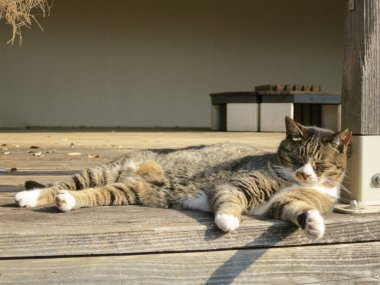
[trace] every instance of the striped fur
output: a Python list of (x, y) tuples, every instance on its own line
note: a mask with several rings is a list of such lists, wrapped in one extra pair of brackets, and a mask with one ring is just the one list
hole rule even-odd
[(29, 181), (27, 185), (37, 185), (38, 189), (16, 193), (15, 199), (20, 206), (31, 207), (54, 203), (63, 211), (87, 207), (129, 205), (140, 205), (152, 207), (204, 210), (214, 212), (218, 227), (226, 231), (235, 230), (239, 225), (242, 213), (255, 213), (266, 214), (275, 218), (289, 221), (305, 229), (306, 235), (311, 238), (319, 238), (323, 235), (324, 227), (320, 214), (330, 210), (335, 199), (346, 168), (346, 153), (351, 134), (348, 130), (337, 133), (314, 127), (305, 127), (286, 117), (286, 137), (281, 143), (276, 153), (265, 153), (250, 146), (237, 144), (220, 144), (208, 146), (197, 146), (180, 149), (167, 149), (134, 151), (106, 165), (84, 170), (67, 180), (44, 188), (38, 184)]

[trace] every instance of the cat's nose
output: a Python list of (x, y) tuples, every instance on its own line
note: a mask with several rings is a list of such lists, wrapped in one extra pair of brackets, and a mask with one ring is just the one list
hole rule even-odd
[(296, 175), (299, 179), (308, 180), (311, 176), (311, 175), (304, 172), (297, 172)]

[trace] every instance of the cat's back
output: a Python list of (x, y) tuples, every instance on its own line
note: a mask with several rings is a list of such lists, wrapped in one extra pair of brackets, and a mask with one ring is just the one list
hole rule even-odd
[(134, 163), (138, 165), (148, 160), (152, 160), (159, 164), (168, 176), (181, 174), (188, 176), (192, 176), (206, 172), (217, 172), (222, 170), (235, 171), (256, 160), (255, 157), (260, 157), (265, 153), (261, 150), (253, 147), (249, 145), (233, 143), (220, 143), (221, 144), (191, 146), (183, 148), (173, 149), (153, 149), (134, 151), (127, 154), (122, 160), (124, 164)]

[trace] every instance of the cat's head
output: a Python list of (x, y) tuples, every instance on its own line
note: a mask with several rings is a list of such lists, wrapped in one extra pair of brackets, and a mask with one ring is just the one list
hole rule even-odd
[(352, 134), (350, 130), (346, 129), (336, 133), (332, 131), (315, 127), (307, 127), (300, 124), (288, 117), (285, 118), (286, 130), (286, 137), (281, 143), (278, 149), (277, 155), (280, 165), (283, 165), (282, 174), (287, 178), (300, 185), (306, 186), (321, 185), (330, 187), (339, 185), (343, 179), (346, 168), (346, 163), (347, 151)]

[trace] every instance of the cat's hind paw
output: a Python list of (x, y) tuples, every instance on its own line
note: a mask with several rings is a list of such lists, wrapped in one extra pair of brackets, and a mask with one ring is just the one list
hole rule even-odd
[(67, 212), (71, 210), (75, 207), (76, 202), (74, 197), (69, 191), (65, 190), (60, 190), (57, 195), (55, 199), (56, 205), (59, 210), (63, 212)]
[(319, 211), (315, 210), (310, 210), (305, 213), (299, 216), (299, 222), (301, 226), (304, 230), (306, 235), (309, 239), (316, 240), (317, 240), (323, 237), (325, 230), (324, 220)]
[(239, 227), (240, 223), (240, 222), (239, 218), (233, 215), (224, 213), (217, 213), (215, 216), (215, 222), (219, 229), (220, 229), (225, 232), (230, 232), (235, 230)]
[(15, 196), (15, 200), (19, 207), (34, 207), (38, 205), (38, 198), (40, 197), (41, 191), (40, 189), (33, 189), (35, 190), (24, 191), (18, 192)]

